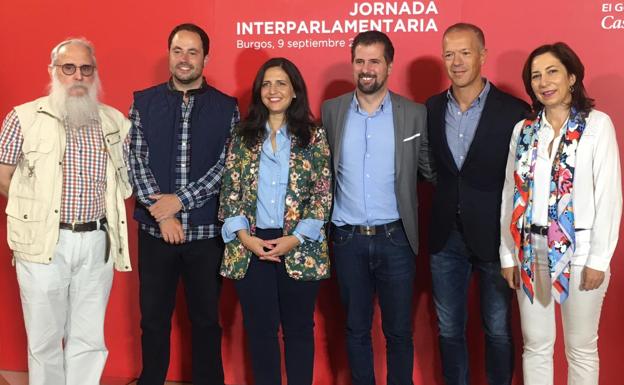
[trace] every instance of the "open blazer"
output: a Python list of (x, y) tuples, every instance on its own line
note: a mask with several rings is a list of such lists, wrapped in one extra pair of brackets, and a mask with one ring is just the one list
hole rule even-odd
[[(291, 235), (300, 220), (307, 218), (316, 219), (328, 223), (332, 201), (330, 161), (330, 153), (324, 129), (317, 128), (313, 130), (309, 145), (304, 148), (298, 147), (296, 138), (292, 137), (289, 167), (289, 180), (286, 192), (283, 235)], [(262, 144), (259, 140), (252, 150), (248, 148), (240, 135), (234, 135), (230, 144), (225, 164), (220, 200), (219, 219), (223, 221), (226, 218), (243, 215), (248, 219), (252, 236), (256, 231), (256, 217), (259, 164)], [(294, 279), (305, 281), (319, 280), (329, 277), (329, 264), (327, 240), (324, 235), (321, 241), (307, 240), (286, 254), (284, 260), (287, 273)], [(238, 238), (226, 243), (221, 269), (221, 275), (233, 279), (242, 279), (245, 275), (253, 252), (244, 247)]]
[[(426, 119), (426, 110), (424, 106), (413, 102), (397, 94), (390, 92), (393, 116), (395, 143), (395, 192), (400, 216), (408, 239), (413, 252), (417, 255), (419, 250), (418, 243), (418, 216), (417, 177), (418, 173), (427, 180), (432, 182), (435, 178), (435, 171), (432, 164), (428, 145)], [(322, 115), (323, 125), (327, 130), (333, 156), (333, 171), (337, 173), (340, 160), (344, 131), (349, 110), (354, 97), (354, 92), (350, 92), (326, 101), (322, 104)]]

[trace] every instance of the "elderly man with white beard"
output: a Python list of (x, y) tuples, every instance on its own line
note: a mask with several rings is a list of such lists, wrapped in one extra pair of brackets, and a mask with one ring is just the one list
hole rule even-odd
[(15, 107), (5, 118), (0, 135), (0, 193), (7, 197), (7, 238), (16, 268), (28, 341), (29, 385), (95, 385), (99, 383), (108, 353), (104, 339), (104, 317), (113, 278), (113, 267), (121, 271), (131, 271), (129, 256), (124, 199), (131, 194), (126, 165), (127, 149), (126, 137), (131, 124), (119, 111), (98, 102), (99, 80), (93, 45), (84, 39), (70, 39), (60, 43), (51, 51), (51, 62), (48, 69), (51, 79), (49, 95)]

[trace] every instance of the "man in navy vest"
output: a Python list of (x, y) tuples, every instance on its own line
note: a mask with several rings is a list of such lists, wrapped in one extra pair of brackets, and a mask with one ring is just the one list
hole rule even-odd
[(438, 317), (439, 339), (445, 385), (468, 385), (470, 380), (465, 332), (468, 313), (467, 294), (473, 270), (478, 272), (481, 313), (485, 335), (485, 362), (488, 385), (510, 385), (512, 380), (513, 350), (510, 322), (510, 310), (511, 292), (501, 275), (499, 258), (501, 194), (505, 177), (505, 169), (510, 140), (514, 125), (523, 118), (529, 107), (526, 103), (500, 90), (480, 74), (487, 55), (483, 32), (475, 24), (459, 23), (448, 28), (443, 35), (443, 59), (451, 85), (449, 89), (427, 100), (429, 141), (437, 172), (437, 185), (433, 200), (429, 242), (434, 302)]
[(236, 100), (209, 86), (202, 75), (209, 48), (209, 38), (205, 31), (193, 24), (181, 24), (174, 28), (168, 38), (170, 79), (164, 83), (135, 93), (129, 116), (132, 122), (130, 152), (131, 176), (136, 196), (134, 216), (140, 227), (138, 237), (143, 369), (137, 384), (144, 385), (162, 385), (166, 378), (169, 361), (171, 318), (175, 305), (176, 290), (180, 275), (183, 279), (192, 329), (192, 382), (196, 385), (224, 385), (224, 380), (221, 356), (221, 330), (218, 320), (218, 303), (220, 288), (219, 270), (223, 249), (217, 217), (218, 198), (227, 142), (232, 129), (240, 121)]

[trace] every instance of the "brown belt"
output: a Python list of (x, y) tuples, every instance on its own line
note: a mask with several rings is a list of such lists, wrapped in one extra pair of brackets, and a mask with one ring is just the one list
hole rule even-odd
[(398, 227), (402, 227), (402, 223), (400, 219), (386, 224), (373, 226), (361, 225), (350, 225), (336, 226), (341, 230), (349, 232), (353, 232), (357, 234), (365, 235), (369, 236), (378, 234), (384, 234), (385, 232)]
[(107, 223), (106, 217), (96, 221), (81, 223), (59, 223), (59, 229), (70, 230), (73, 232), (86, 232), (98, 230), (103, 229), (103, 225)]

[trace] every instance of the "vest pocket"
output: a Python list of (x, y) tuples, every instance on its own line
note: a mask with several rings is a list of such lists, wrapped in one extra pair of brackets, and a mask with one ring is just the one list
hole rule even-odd
[(41, 167), (38, 163), (42, 157), (46, 156), (52, 151), (53, 143), (49, 140), (43, 140), (29, 141), (25, 140), (22, 147), (22, 151), (24, 155), (18, 166), (21, 168), (21, 175), (22, 177), (19, 183), (28, 185), (34, 183), (34, 181), (39, 175)]
[[(15, 198), (10, 201), (6, 208), (7, 220), (7, 236), (9, 245), (12, 250), (29, 254), (38, 254), (43, 252), (44, 242), (47, 231), (52, 231), (54, 230), (45, 228), (45, 220), (47, 211), (43, 203), (31, 199), (23, 198)], [(37, 241), (34, 240), (39, 237)]]

